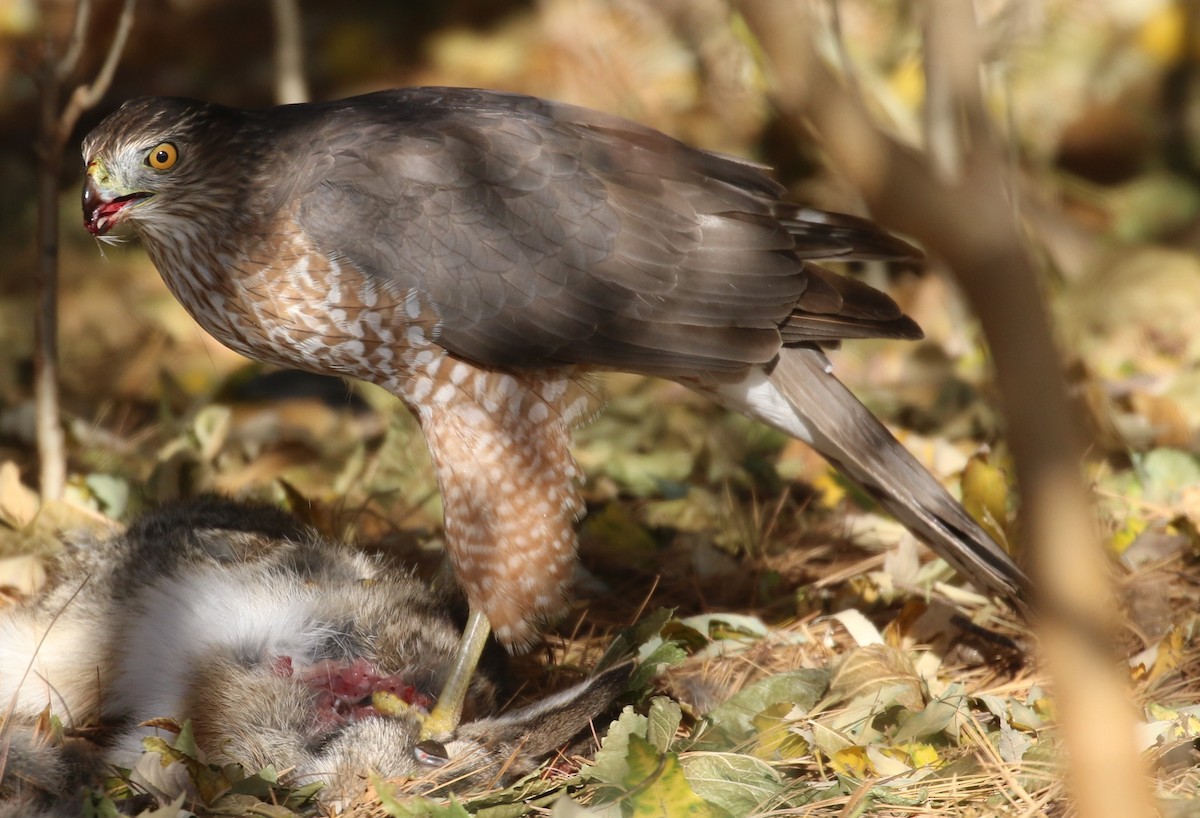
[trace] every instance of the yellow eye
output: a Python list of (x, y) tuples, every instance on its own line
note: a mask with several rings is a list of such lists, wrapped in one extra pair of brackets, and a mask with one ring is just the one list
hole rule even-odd
[(178, 151), (174, 144), (168, 142), (164, 142), (151, 149), (147, 155), (145, 161), (147, 165), (157, 170), (167, 170), (174, 166), (178, 159)]

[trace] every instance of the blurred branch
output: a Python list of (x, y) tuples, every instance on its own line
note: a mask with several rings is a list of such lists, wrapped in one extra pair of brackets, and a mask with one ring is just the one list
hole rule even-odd
[(1122, 673), (1107, 638), (1116, 631), (1118, 610), (1089, 502), (1079, 476), (1082, 458), (1081, 423), (1071, 410), (1037, 274), (1013, 206), (1016, 195), (1001, 143), (994, 133), (980, 90), (979, 39), (971, 2), (932, 0), (926, 5), (926, 52), (938, 102), (943, 155), (937, 161), (887, 136), (872, 123), (864, 105), (814, 54), (812, 42), (796, 33), (811, 30), (812, 22), (799, 4), (768, 0), (740, 0), (739, 6), (769, 60), (778, 108), (798, 125), (811, 123), (833, 163), (859, 188), (877, 220), (916, 239), (952, 269), (981, 322), (990, 347), (1016, 465), (1021, 500), (1023, 552), (1033, 556), (1040, 597), (1040, 636), (1070, 757), (1070, 785), (1078, 814), (1087, 818), (1154, 815), (1143, 764), (1134, 745), (1135, 718)]
[(65, 81), (77, 69), (86, 41), (86, 33), (90, 22), (91, 2), (81, 2), (77, 5), (67, 50), (53, 67), (54, 75), (59, 82)]
[[(926, 148), (931, 164), (942, 181), (950, 182), (958, 178), (962, 169), (964, 147), (958, 108), (960, 102), (973, 106), (973, 100), (968, 101), (968, 95), (973, 96), (972, 87), (960, 87), (954, 82), (965, 75), (973, 61), (972, 50), (967, 44), (960, 44), (965, 47), (939, 48), (927, 48), (924, 55), (925, 101), (922, 113)], [(926, 42), (941, 41), (949, 17), (940, 13), (942, 6), (962, 0), (925, 0), (928, 11), (924, 16)]]
[[(101, 67), (92, 83), (76, 87), (60, 117), (57, 138), (60, 148), (65, 145), (81, 114), (97, 104), (106, 92), (110, 85), (133, 23), (135, 0), (125, 0), (113, 39)], [(81, 0), (81, 7), (89, 4), (88, 0)]]
[(297, 0), (271, 0), (273, 17), (275, 25), (275, 44), (276, 104), (307, 102), (309, 97), (303, 64), (303, 34), (300, 11)]
[(76, 87), (65, 105), (60, 108), (63, 85), (77, 68), (86, 45), (92, 6), (90, 0), (80, 0), (77, 6), (72, 32), (61, 57), (56, 56), (52, 44), (47, 43), (40, 70), (36, 74), (41, 100), (37, 149), (38, 159), (37, 296), (34, 320), (36, 431), (40, 472), (39, 482), (43, 500), (54, 500), (62, 495), (66, 478), (66, 459), (58, 390), (57, 313), (58, 301), (58, 195), (64, 148), (81, 114), (96, 103), (107, 90), (132, 26), (135, 0), (125, 0), (112, 41), (101, 68), (91, 84)]

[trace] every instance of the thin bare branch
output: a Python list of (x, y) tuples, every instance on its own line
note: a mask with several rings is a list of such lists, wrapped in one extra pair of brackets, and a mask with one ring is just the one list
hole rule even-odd
[(52, 67), (55, 77), (59, 83), (64, 82), (75, 72), (83, 53), (90, 21), (92, 5), (91, 0), (78, 0), (71, 33), (65, 53)]
[(79, 0), (72, 35), (63, 58), (55, 61), (52, 49), (48, 50), (43, 68), (38, 75), (41, 99), (38, 152), (37, 303), (34, 319), (35, 419), (39, 462), (39, 486), (43, 500), (57, 499), (62, 495), (66, 480), (65, 436), (61, 425), (58, 386), (57, 312), (58, 308), (58, 186), (65, 144), (82, 112), (95, 104), (108, 89), (133, 23), (135, 0), (125, 0), (114, 36), (101, 68), (92, 83), (78, 86), (63, 108), (59, 109), (63, 81), (73, 73), (80, 59), (90, 17), (90, 0)]
[[(962, 59), (965, 48), (944, 49), (926, 48), (924, 61), (925, 97), (922, 113), (926, 148), (933, 167), (942, 181), (951, 182), (959, 178), (962, 171), (963, 156), (966, 146), (956, 101), (961, 100), (964, 89), (954, 88), (955, 79), (962, 74), (956, 60)], [(941, 43), (946, 39), (943, 35), (944, 29), (955, 28), (951, 20), (956, 10), (944, 7), (958, 5), (970, 8), (970, 4), (954, 0), (927, 0), (924, 5), (923, 21), (925, 41), (929, 43)], [(964, 59), (976, 59), (973, 54)]]
[(76, 87), (59, 120), (59, 135), (64, 144), (83, 111), (90, 109), (103, 97), (110, 85), (133, 23), (136, 0), (125, 0), (112, 41), (101, 68), (92, 83)]

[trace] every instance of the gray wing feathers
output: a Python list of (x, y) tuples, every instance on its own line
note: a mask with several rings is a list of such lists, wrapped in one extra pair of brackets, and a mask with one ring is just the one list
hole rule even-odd
[[(877, 294), (863, 303), (891, 305), (856, 316), (853, 306), (871, 288), (824, 283), (831, 273), (808, 275), (807, 256), (852, 257), (856, 245), (877, 256), (903, 242), (867, 239), (880, 232), (861, 220), (829, 216), (836, 226), (802, 227), (811, 211), (780, 203), (781, 188), (754, 164), (696, 150), (639, 125), (583, 109), (518, 96), (440, 89), (412, 89), (361, 98), (330, 112), (311, 141), (321, 152), (308, 163), (319, 168), (301, 194), (300, 222), (319, 245), (391, 287), (419, 290), (441, 315), (439, 344), (480, 364), (500, 366), (597, 365), (654, 374), (723, 378), (772, 359), (782, 343), (909, 332), (872, 326), (900, 316), (891, 300)], [(796, 310), (818, 314), (811, 332)], [(848, 329), (838, 333), (840, 310)]]

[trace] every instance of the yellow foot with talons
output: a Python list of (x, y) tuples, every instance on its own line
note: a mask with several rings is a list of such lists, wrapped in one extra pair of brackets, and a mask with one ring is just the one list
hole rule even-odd
[(472, 678), (490, 634), (490, 624), (482, 612), (472, 609), (465, 629), (456, 651), (451, 669), (435, 706), (423, 722), (420, 734), (420, 740), (438, 739), (450, 736), (459, 725), (465, 700)]

